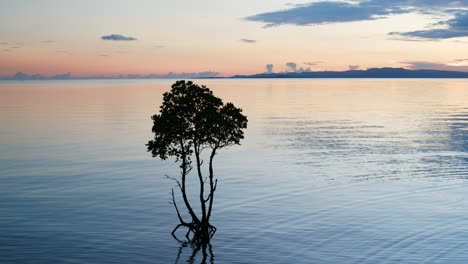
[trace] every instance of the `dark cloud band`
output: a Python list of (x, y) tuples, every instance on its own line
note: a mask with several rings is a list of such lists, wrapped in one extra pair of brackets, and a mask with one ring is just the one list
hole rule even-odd
[(322, 2), (316, 2), (305, 5), (297, 6), (293, 8), (279, 11), (259, 14), (244, 18), (247, 20), (267, 23), (266, 27), (278, 26), (284, 24), (303, 25), (316, 25), (329, 23), (350, 22), (355, 21), (372, 20), (385, 17), (391, 14), (405, 13), (406, 11), (398, 7), (384, 6), (376, 4), (372, 1), (366, 1), (355, 4), (343, 2), (332, 1), (324, 1)]
[(408, 32), (392, 32), (388, 34), (398, 39), (409, 40), (414, 39), (425, 40), (444, 39), (468, 36), (468, 0), (363, 0), (354, 2), (334, 1), (322, 1), (301, 5), (295, 5), (288, 9), (258, 14), (244, 18), (249, 21), (253, 21), (265, 23), (265, 27), (270, 27), (288, 24), (302, 26), (349, 22), (374, 20), (388, 17), (392, 15), (412, 13), (431, 14), (437, 14), (445, 16), (452, 16), (452, 19), (444, 21), (439, 21), (433, 25), (440, 27), (438, 28)]
[(119, 34), (113, 34), (109, 35), (103, 36), (101, 38), (102, 40), (119, 41), (134, 41), (138, 39), (133, 37), (128, 36), (124, 36)]
[(392, 32), (388, 34), (395, 36), (395, 35), (412, 39), (412, 38), (421, 39), (429, 39), (436, 40), (454, 38), (460, 37), (464, 37), (468, 36), (468, 11), (463, 10), (455, 12), (454, 17), (449, 20), (436, 23), (438, 25), (445, 26), (445, 28), (432, 29), (415, 31), (407, 32)]
[(256, 43), (256, 40), (252, 39), (240, 39), (241, 42), (247, 43), (251, 44)]

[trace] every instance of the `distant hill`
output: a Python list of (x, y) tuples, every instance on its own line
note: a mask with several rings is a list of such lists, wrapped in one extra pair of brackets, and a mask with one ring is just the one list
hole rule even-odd
[(372, 68), (365, 70), (334, 71), (303, 72), (266, 73), (263, 73), (251, 75), (236, 75), (229, 78), (468, 78), (468, 72), (449, 71), (439, 70), (430, 70), (426, 69), (420, 70), (410, 70), (402, 68), (387, 68)]

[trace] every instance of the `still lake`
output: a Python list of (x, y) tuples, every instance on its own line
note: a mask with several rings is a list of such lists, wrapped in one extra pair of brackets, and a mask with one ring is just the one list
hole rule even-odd
[[(196, 80), (212, 89), (216, 95), (242, 108), (250, 121), (242, 144), (219, 152), (215, 160), (215, 174), (219, 179), (212, 221), (218, 229), (210, 247), (214, 263), (468, 263), (468, 229), (468, 80), (389, 80), (279, 79), (231, 80)], [(185, 263), (191, 261), (192, 247), (177, 243), (169, 234), (177, 223), (177, 217), (170, 201), (170, 190), (175, 184), (163, 176), (178, 176), (178, 167), (172, 160), (159, 161), (146, 152), (145, 144), (152, 137), (150, 116), (158, 111), (163, 92), (168, 91), (174, 80), (88, 80), (80, 81), (0, 82), (0, 263)], [(191, 262), (200, 263), (201, 253)]]

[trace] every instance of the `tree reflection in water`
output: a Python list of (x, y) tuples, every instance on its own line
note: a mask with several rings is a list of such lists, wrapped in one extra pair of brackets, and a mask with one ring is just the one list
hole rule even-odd
[[(211, 244), (206, 244), (198, 246), (194, 244), (188, 243), (181, 243), (176, 257), (175, 264), (182, 263), (188, 263), (193, 264), (197, 263), (204, 264), (211, 263), (209, 264), (214, 264), (214, 256)], [(187, 248), (191, 249), (191, 254), (189, 255), (183, 253), (187, 253)], [(200, 262), (197, 262), (197, 259), (200, 259)]]

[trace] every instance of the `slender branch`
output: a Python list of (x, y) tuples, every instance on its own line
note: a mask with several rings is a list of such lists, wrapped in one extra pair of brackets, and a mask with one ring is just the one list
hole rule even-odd
[(202, 222), (204, 223), (207, 218), (206, 209), (206, 204), (204, 200), (204, 185), (203, 176), (201, 171), (201, 167), (202, 161), (200, 160), (200, 156), (199, 147), (197, 143), (194, 143), (195, 153), (197, 165), (197, 169), (199, 180), (200, 186), (200, 190), (199, 197), (201, 206), (202, 214)]
[(213, 165), (213, 161), (214, 157), (216, 154), (217, 147), (215, 146), (212, 150), (210, 157), (209, 164), (209, 171), (210, 187), (209, 204), (207, 216), (208, 223), (211, 215), (214, 197), (214, 193), (216, 189), (217, 183), (217, 179), (215, 183), (214, 182)]
[(207, 202), (211, 199), (212, 195), (211, 191), (210, 193), (206, 199), (203, 201)]
[(211, 225), (210, 226), (211, 230), (210, 231), (210, 238), (212, 238), (216, 232), (217, 230), (217, 228)]
[(180, 240), (179, 240), (175, 234), (175, 232), (182, 226), (186, 226), (183, 224), (178, 224), (171, 233), (172, 236), (178, 241), (182, 243), (184, 242)]
[(180, 190), (182, 191), (182, 187), (180, 181), (177, 179), (173, 177), (171, 177), (167, 175), (165, 175), (165, 177), (176, 182)]
[(181, 224), (186, 224), (185, 221), (184, 222), (181, 216), (178, 208), (176, 202), (174, 193), (174, 189), (172, 189), (172, 198), (173, 204), (176, 210), (178, 218), (179, 218)]
[(186, 193), (186, 175), (188, 174), (187, 169), (188, 167), (190, 172), (191, 166), (187, 163), (187, 159), (185, 149), (184, 143), (182, 139), (180, 139), (180, 141), (182, 152), (182, 181), (181, 186), (182, 184), (181, 190), (184, 202), (194, 222), (199, 223), (200, 223), (200, 221), (194, 212), (188, 200)]

